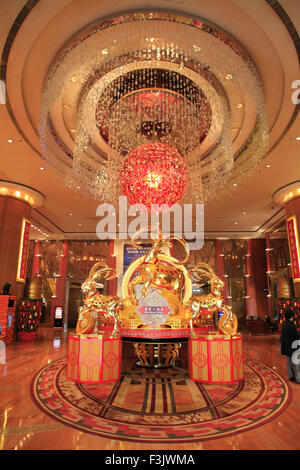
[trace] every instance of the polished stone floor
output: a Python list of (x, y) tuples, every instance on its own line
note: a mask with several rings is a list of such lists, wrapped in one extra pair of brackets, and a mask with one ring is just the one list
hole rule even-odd
[[(137, 443), (106, 439), (82, 432), (55, 421), (39, 410), (32, 400), (30, 393), (30, 384), (35, 373), (48, 363), (67, 356), (67, 339), (70, 332), (65, 332), (48, 328), (40, 328), (37, 340), (32, 343), (25, 343), (15, 342), (6, 347), (6, 358), (1, 357), (0, 372), (0, 450), (128, 450), (153, 449), (165, 451), (171, 450), (300, 450), (300, 422), (299, 418), (300, 404), (300, 384), (291, 383), (293, 391), (293, 400), (287, 409), (278, 417), (261, 427), (226, 438), (186, 444), (168, 444), (158, 445)], [(254, 358), (272, 367), (285, 377), (285, 358), (280, 355), (280, 344), (278, 335), (253, 336), (244, 331), (243, 335), (244, 349), (244, 356)]]

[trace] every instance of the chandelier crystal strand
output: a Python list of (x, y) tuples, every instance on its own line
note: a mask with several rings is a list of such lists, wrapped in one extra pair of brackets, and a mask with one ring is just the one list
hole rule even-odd
[[(188, 193), (191, 202), (204, 202), (219, 196), (230, 188), (229, 180), (242, 181), (253, 172), (268, 150), (268, 132), (262, 84), (254, 65), (245, 52), (222, 32), (216, 28), (183, 15), (161, 12), (139, 12), (118, 16), (97, 25), (74, 38), (66, 47), (50, 69), (44, 86), (40, 125), (40, 135), (43, 156), (68, 186), (84, 189), (98, 199), (111, 200), (117, 196), (120, 186), (120, 169), (125, 158), (132, 149), (147, 142), (151, 138), (172, 146), (181, 154), (187, 165), (190, 181)], [(256, 122), (242, 147), (236, 149), (233, 155), (231, 132), (231, 119), (235, 110), (229, 100), (225, 74), (226, 70), (231, 72), (237, 90), (241, 90), (256, 109)], [(66, 127), (64, 135), (58, 135), (55, 128), (55, 115), (52, 111), (63, 99), (70, 86), (74, 89), (73, 116), (74, 136)], [(144, 98), (152, 103), (148, 108), (143, 105)], [(142, 98), (142, 87), (146, 93)]]

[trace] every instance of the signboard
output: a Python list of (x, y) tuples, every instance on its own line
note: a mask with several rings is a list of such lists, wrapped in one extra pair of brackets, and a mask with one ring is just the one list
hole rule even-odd
[(152, 244), (143, 244), (138, 248), (133, 247), (131, 244), (125, 244), (124, 247), (123, 267), (123, 271), (125, 274), (125, 272), (132, 262), (141, 257), (147, 254), (149, 250), (152, 246)]
[(288, 235), (290, 255), (292, 268), (293, 282), (300, 282), (300, 253), (298, 233), (296, 216), (292, 216), (286, 221)]
[(166, 322), (172, 310), (170, 307), (168, 302), (156, 289), (150, 288), (147, 292), (144, 298), (141, 298), (138, 303), (137, 311), (142, 322), (150, 327), (155, 328)]
[(62, 307), (56, 307), (55, 310), (55, 319), (62, 319)]
[(27, 219), (23, 218), (22, 221), (19, 252), (18, 264), (16, 280), (19, 282), (24, 282), (25, 284), (26, 276), (26, 272), (28, 253), (29, 239), (30, 227), (30, 223)]

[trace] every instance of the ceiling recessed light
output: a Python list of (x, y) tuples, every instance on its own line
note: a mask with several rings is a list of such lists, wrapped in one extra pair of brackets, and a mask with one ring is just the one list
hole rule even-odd
[(295, 140), (300, 140), (300, 136), (295, 138), (297, 139)]
[(243, 104), (242, 103), (238, 103), (234, 106), (238, 109), (239, 109), (243, 107)]
[(246, 212), (244, 211), (241, 213), (244, 215), (246, 215)]
[(233, 186), (236, 187), (237, 187), (237, 183), (233, 183)]
[(102, 52), (102, 54), (105, 54), (103, 55), (108, 54), (109, 50), (108, 49), (104, 49), (100, 52)]
[(71, 80), (72, 82), (76, 82), (77, 78), (78, 77), (74, 76), (70, 78), (72, 79)]
[(8, 143), (13, 143), (13, 140), (12, 139), (8, 139)]
[(271, 166), (272, 165), (268, 164), (267, 163), (266, 168), (270, 168)]
[(228, 80), (231, 80), (233, 77), (233, 75), (229, 73), (224, 77)]
[(77, 224), (80, 226), (82, 226), (82, 223)]
[(72, 128), (70, 130), (71, 133), (75, 133), (76, 131), (76, 129)]
[(70, 216), (72, 216), (72, 213), (69, 213)]
[(234, 222), (234, 224), (238, 224), (238, 222)]
[(44, 167), (40, 167), (40, 170), (44, 170)]

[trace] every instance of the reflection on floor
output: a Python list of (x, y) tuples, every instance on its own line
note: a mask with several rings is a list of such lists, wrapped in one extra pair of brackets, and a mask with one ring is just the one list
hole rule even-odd
[[(68, 426), (45, 413), (33, 402), (30, 392), (30, 385), (35, 375), (49, 363), (49, 370), (57, 364), (61, 364), (66, 357), (68, 332), (41, 327), (37, 341), (33, 343), (13, 343), (6, 348), (6, 364), (0, 364), (0, 449), (10, 450), (15, 449), (103, 449), (107, 450), (130, 449), (168, 450), (173, 449), (204, 450), (223, 449), (300, 449), (300, 424), (298, 418), (298, 412), (300, 404), (300, 385), (292, 382), (293, 395), (291, 404), (282, 413), (262, 426), (236, 434), (216, 439), (204, 440), (183, 443), (179, 442), (169, 443), (164, 442), (147, 443), (136, 440), (126, 441), (91, 434), (82, 429), (78, 429)], [(223, 413), (226, 408), (226, 396), (239, 396), (240, 391), (232, 390), (212, 388), (208, 390), (190, 383), (184, 370), (177, 369), (173, 378), (165, 376), (165, 372), (143, 371), (131, 365), (132, 371), (128, 373), (129, 361), (123, 365), (127, 370), (124, 376), (123, 384), (111, 405), (102, 411), (113, 416), (130, 407), (142, 420), (142, 414), (157, 416), (167, 413), (169, 417), (195, 409), (203, 413)], [(243, 333), (244, 356), (266, 364), (271, 375), (274, 370), (274, 378), (277, 372), (285, 377), (285, 358), (280, 356), (279, 335), (253, 336)], [(86, 397), (96, 401), (98, 406), (105, 397), (99, 395), (99, 388), (84, 386), (77, 389)], [(139, 393), (134, 393), (136, 400), (128, 391), (128, 387), (139, 387)], [(225, 400), (224, 409), (214, 405)], [(148, 384), (148, 392), (145, 393)], [(163, 394), (165, 388), (165, 399)]]

